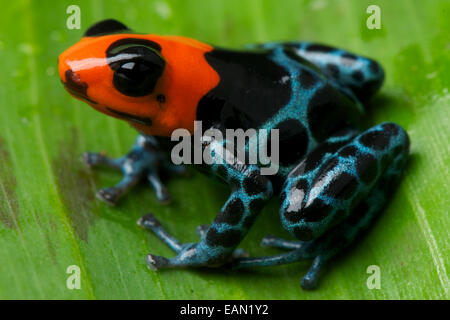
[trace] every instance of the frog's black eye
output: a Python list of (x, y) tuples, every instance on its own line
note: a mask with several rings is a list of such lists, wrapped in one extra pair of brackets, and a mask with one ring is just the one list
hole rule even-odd
[(86, 37), (92, 37), (117, 33), (127, 33), (125, 32), (131, 33), (131, 30), (126, 26), (120, 22), (116, 20), (112, 19), (106, 19), (108, 20), (103, 20), (94, 24), (85, 32), (83, 36)]
[(122, 39), (112, 44), (107, 51), (107, 59), (109, 65), (114, 72), (113, 82), (116, 89), (124, 95), (136, 97), (148, 95), (152, 93), (164, 69), (165, 62), (159, 53), (160, 48), (158, 44), (144, 39)]

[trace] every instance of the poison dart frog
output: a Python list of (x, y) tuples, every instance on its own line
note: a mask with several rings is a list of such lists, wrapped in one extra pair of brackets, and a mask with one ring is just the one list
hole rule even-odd
[[(104, 114), (127, 121), (141, 134), (134, 148), (139, 151), (146, 142), (156, 141), (161, 149), (169, 151), (172, 146), (170, 136), (175, 129), (182, 128), (194, 136), (194, 121), (202, 121), (203, 128), (228, 129), (277, 129), (279, 133), (279, 153), (278, 170), (275, 175), (263, 175), (260, 164), (235, 161), (204, 163), (193, 165), (209, 175), (219, 177), (231, 187), (231, 193), (212, 223), (196, 228), (201, 240), (196, 243), (183, 243), (171, 235), (152, 214), (146, 214), (137, 223), (151, 231), (177, 253), (172, 259), (149, 253), (146, 260), (151, 269), (230, 266), (235, 269), (279, 265), (311, 259), (312, 265), (299, 283), (305, 290), (317, 287), (321, 271), (329, 260), (349, 245), (370, 225), (386, 204), (404, 171), (409, 150), (409, 139), (405, 130), (397, 124), (388, 121), (366, 129), (361, 128), (365, 102), (377, 92), (384, 80), (384, 71), (376, 61), (341, 49), (310, 42), (281, 42), (250, 45), (244, 50), (227, 50), (184, 37), (136, 34), (120, 22), (111, 19), (99, 22), (88, 29), (81, 40), (59, 56), (59, 75), (69, 93)], [(269, 236), (263, 238), (262, 245), (287, 250), (279, 255), (248, 258), (238, 246), (249, 231), (262, 208), (275, 193), (281, 198), (280, 223), (295, 240), (290, 240)], [(86, 154), (87, 163), (104, 163), (123, 170), (126, 179), (118, 193), (123, 194), (135, 181), (123, 168), (126, 164), (93, 154)], [(132, 152), (131, 163), (140, 174), (162, 161), (153, 159), (151, 151)], [(212, 139), (204, 139), (201, 146), (213, 155), (220, 143)]]

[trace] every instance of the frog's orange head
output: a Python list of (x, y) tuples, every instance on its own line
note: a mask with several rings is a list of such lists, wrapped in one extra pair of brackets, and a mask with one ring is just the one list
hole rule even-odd
[[(124, 119), (144, 133), (156, 135), (170, 135), (173, 130), (180, 127), (192, 130), (197, 105), (202, 96), (218, 83), (217, 76), (204, 59), (204, 52), (211, 50), (209, 46), (184, 38), (133, 34), (126, 26), (115, 20), (104, 20), (90, 27), (79, 42), (62, 53), (59, 57), (59, 74), (65, 87), (71, 95), (88, 103), (97, 110), (114, 117)], [(204, 70), (206, 85), (202, 85), (192, 79), (198, 72), (198, 68)]]

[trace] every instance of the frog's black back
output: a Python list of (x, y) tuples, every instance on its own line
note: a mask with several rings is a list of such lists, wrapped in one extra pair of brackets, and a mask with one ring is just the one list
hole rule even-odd
[(251, 52), (235, 51), (220, 49), (215, 49), (205, 54), (205, 58), (220, 76), (220, 83), (200, 100), (197, 110), (197, 120), (203, 121), (203, 128), (208, 128), (214, 123), (220, 122), (224, 127), (233, 129), (240, 128), (246, 129), (251, 128), (258, 128), (283, 107), (287, 104), (291, 96), (290, 76), (287, 70), (270, 59), (268, 50)]
[(237, 129), (279, 129), (279, 148), (280, 164), (288, 171), (290, 167), (299, 161), (318, 144), (334, 133), (350, 126), (349, 120), (355, 112), (355, 103), (312, 63), (297, 55), (289, 48), (278, 48), (251, 52), (216, 49), (204, 55), (208, 62), (220, 76), (220, 83), (202, 98), (197, 108), (197, 119), (202, 121), (204, 131), (213, 124), (217, 123), (224, 128)]

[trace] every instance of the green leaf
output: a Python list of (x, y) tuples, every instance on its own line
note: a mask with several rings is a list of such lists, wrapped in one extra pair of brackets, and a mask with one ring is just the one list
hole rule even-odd
[[(257, 0), (188, 1), (184, 0), (132, 1), (35, 1), (18, 0), (3, 3), (0, 15), (0, 55), (2, 63), (0, 94), (0, 298), (103, 299), (113, 298), (158, 299), (272, 299), (449, 299), (449, 191), (450, 139), (449, 82), (450, 78), (449, 1), (399, 0), (395, 1)], [(58, 78), (56, 59), (61, 52), (79, 40), (84, 30), (94, 22), (112, 16), (138, 31), (151, 33), (184, 35), (221, 46), (239, 47), (247, 42), (278, 40), (306, 40), (327, 43), (375, 58), (381, 62), (387, 73), (386, 84), (369, 105), (367, 125), (389, 120), (406, 127), (411, 139), (411, 158), (403, 180), (388, 207), (365, 237), (350, 250), (329, 264), (318, 289), (312, 292), (302, 291), (298, 283), (310, 262), (230, 273), (221, 269), (152, 271), (146, 268), (145, 255), (150, 252), (171, 257), (173, 253), (154, 236), (137, 227), (135, 222), (144, 212), (153, 211), (177, 237), (185, 241), (196, 241), (195, 226), (211, 222), (228, 195), (227, 188), (199, 174), (189, 179), (173, 179), (167, 185), (176, 202), (169, 206), (160, 206), (147, 185), (138, 186), (113, 209), (97, 201), (93, 195), (99, 188), (115, 184), (120, 177), (117, 173), (106, 170), (88, 171), (79, 160), (83, 151), (105, 151), (114, 156), (125, 154), (137, 133), (122, 122), (106, 117), (67, 95)], [(260, 238), (269, 233), (286, 236), (279, 223), (278, 212), (279, 200), (272, 200), (241, 246), (254, 255), (276, 254), (277, 250), (259, 247)], [(82, 30), (67, 30), (66, 7), (76, 3), (81, 9)], [(381, 30), (368, 30), (366, 9), (372, 3), (381, 7)], [(70, 290), (66, 287), (67, 267), (75, 264), (81, 268), (81, 290)], [(366, 268), (375, 264), (381, 269), (381, 289), (368, 290)]]

